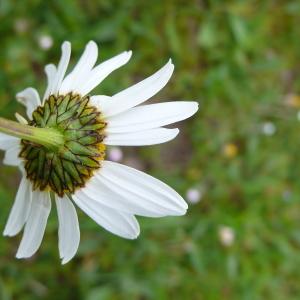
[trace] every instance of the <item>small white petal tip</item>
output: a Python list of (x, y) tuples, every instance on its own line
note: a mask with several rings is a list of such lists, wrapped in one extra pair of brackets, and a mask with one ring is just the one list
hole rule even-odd
[(14, 235), (10, 233), (6, 228), (3, 233), (3, 236), (7, 237), (5, 236), (9, 237), (13, 237)]
[(137, 239), (140, 234), (140, 232), (135, 232), (137, 233), (128, 233), (128, 235), (126, 236), (123, 237), (129, 240), (133, 240)]
[(173, 129), (172, 130), (172, 131), (170, 135), (170, 140), (174, 139), (179, 133), (181, 131), (177, 128)]
[(182, 216), (186, 214), (187, 213), (187, 209), (188, 207), (180, 209), (179, 209), (176, 211), (177, 212), (172, 215), (174, 216)]
[(44, 69), (45, 69), (45, 71), (46, 73), (54, 71), (56, 71), (56, 68), (54, 64), (47, 64)]
[(60, 258), (62, 259), (61, 264), (64, 265), (71, 261), (73, 257), (74, 256), (66, 258)]
[(16, 257), (18, 259), (25, 259), (31, 257), (31, 255), (29, 256), (24, 253), (20, 252), (17, 252)]
[(123, 52), (124, 54), (124, 56), (126, 56), (125, 62), (126, 61), (124, 64), (128, 62), (130, 59), (132, 55), (132, 51), (130, 50), (128, 51)]
[(66, 50), (71, 48), (71, 43), (68, 41), (64, 41), (61, 47), (63, 49), (61, 50)]
[(167, 65), (171, 70), (172, 68), (172, 73), (175, 67), (175, 65), (173, 63), (171, 58), (170, 58), (167, 63)]
[(94, 46), (92, 47), (96, 46), (97, 48), (97, 44), (94, 42), (96, 41), (90, 40), (87, 44), (86, 46)]
[(22, 124), (28, 124), (27, 120), (21, 115), (19, 113), (15, 113), (15, 116), (18, 122)]
[(188, 207), (188, 205), (183, 198), (178, 198), (177, 201), (172, 203), (172, 207), (170, 207), (168, 216), (181, 216), (186, 214)]
[(191, 112), (190, 110), (191, 116), (195, 114), (199, 109), (199, 103), (195, 101), (191, 101), (190, 103), (189, 101), (191, 108)]
[(136, 234), (131, 236), (127, 239), (133, 240), (137, 239), (140, 233), (138, 233)]

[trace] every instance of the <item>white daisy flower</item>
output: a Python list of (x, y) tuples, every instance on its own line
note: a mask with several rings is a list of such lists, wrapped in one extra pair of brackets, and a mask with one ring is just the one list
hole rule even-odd
[(80, 238), (79, 225), (74, 203), (96, 222), (110, 232), (124, 238), (135, 239), (141, 233), (135, 215), (151, 217), (177, 216), (186, 214), (187, 204), (177, 192), (162, 182), (142, 172), (118, 163), (105, 160), (105, 145), (122, 146), (139, 146), (163, 143), (173, 139), (179, 134), (179, 129), (168, 129), (163, 126), (188, 118), (198, 110), (198, 104), (194, 102), (182, 101), (145, 105), (139, 105), (153, 96), (165, 86), (172, 74), (174, 67), (171, 60), (162, 68), (150, 77), (112, 96), (94, 95), (88, 94), (112, 72), (127, 63), (131, 56), (131, 51), (124, 52), (94, 67), (98, 54), (98, 48), (94, 41), (89, 41), (79, 61), (70, 73), (65, 77), (70, 58), (71, 48), (69, 41), (62, 44), (62, 55), (58, 66), (50, 64), (44, 68), (49, 82), (42, 100), (36, 90), (30, 87), (17, 94), (17, 100), (26, 106), (29, 122), (17, 114), (17, 119), (21, 124), (1, 119), (0, 130), (5, 132), (0, 134), (0, 148), (5, 151), (4, 164), (19, 166), (23, 175), (14, 203), (4, 230), (4, 236), (14, 236), (24, 228), (23, 236), (17, 254), (17, 258), (27, 258), (32, 256), (40, 247), (53, 199), (57, 208), (59, 224), (58, 234), (59, 238), (59, 252), (63, 264), (71, 260), (77, 251)]

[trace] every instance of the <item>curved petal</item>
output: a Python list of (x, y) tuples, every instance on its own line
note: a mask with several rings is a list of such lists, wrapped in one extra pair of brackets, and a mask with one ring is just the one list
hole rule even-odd
[(13, 146), (6, 151), (4, 156), (3, 163), (3, 164), (13, 166), (18, 166), (20, 165), (22, 161), (19, 157), (19, 152), (20, 154), (21, 148), (19, 141), (15, 146)]
[(105, 117), (109, 117), (118, 114), (127, 110), (144, 102), (153, 96), (165, 86), (169, 80), (174, 70), (174, 66), (170, 59), (167, 64), (162, 68), (154, 74), (146, 79), (118, 93), (111, 97), (111, 101), (101, 101), (99, 104), (102, 111)]
[[(112, 97), (104, 95), (96, 95), (98, 96), (94, 96), (90, 97), (90, 104), (98, 108), (98, 109), (101, 113), (102, 115), (103, 113), (102, 109), (103, 103), (111, 101), (111, 99)], [(102, 117), (105, 118), (105, 116)]]
[(179, 194), (167, 185), (151, 176), (129, 167), (116, 163), (103, 161), (101, 168), (91, 180), (87, 183), (86, 187), (78, 191), (75, 195), (79, 197), (85, 197), (93, 199), (101, 204), (115, 209), (127, 213), (150, 217), (157, 217), (181, 215), (186, 214), (187, 204)]
[(59, 247), (60, 257), (62, 260), (62, 264), (66, 264), (68, 262), (73, 258), (77, 251), (79, 245), (80, 239), (80, 233), (78, 219), (76, 211), (73, 204), (66, 196), (62, 198), (55, 196), (56, 204), (57, 208), (59, 223), (59, 229), (58, 233), (59, 237)]
[(40, 246), (45, 230), (48, 217), (51, 209), (51, 205), (50, 194), (47, 192), (34, 191), (32, 198), (32, 203), (29, 215), (25, 227), (22, 239), (18, 250), (16, 256), (18, 258), (27, 258), (32, 256), (37, 251)]
[(134, 239), (138, 236), (140, 232), (139, 225), (135, 217), (132, 215), (121, 212), (119, 212), (91, 199), (86, 196), (80, 197), (82, 196), (73, 195), (73, 199), (76, 204), (89, 216), (98, 224), (103, 227), (108, 231), (114, 234), (124, 238), (130, 239)]
[(26, 88), (26, 89), (18, 93), (17, 93), (16, 97), (18, 101), (19, 102), (25, 106), (26, 108), (28, 118), (32, 119), (32, 114), (35, 109), (39, 106), (41, 105), (41, 103), (39, 95), (36, 89), (29, 87), (31, 88)]
[(105, 145), (131, 146), (136, 146), (153, 145), (163, 143), (171, 140), (175, 138), (179, 133), (179, 129), (157, 128), (143, 131), (115, 134), (113, 133), (107, 135), (104, 140)]
[(58, 65), (57, 70), (53, 79), (53, 83), (49, 94), (56, 94), (58, 93), (62, 83), (64, 77), (70, 60), (71, 50), (71, 46), (70, 42), (64, 42), (62, 45), (62, 53), (60, 61)]
[(29, 180), (27, 180), (25, 176), (23, 176), (16, 196), (14, 203), (12, 208), (7, 222), (3, 234), (5, 236), (13, 236), (19, 233), (23, 227), (28, 218), (29, 213), (31, 205), (32, 197), (32, 188), (31, 184)]
[(28, 123), (28, 122), (23, 116), (16, 112), (15, 115), (15, 117), (20, 124), (27, 125)]
[(47, 87), (43, 98), (43, 102), (50, 96), (50, 92), (53, 90), (53, 86), (56, 75), (57, 70), (55, 65), (53, 64), (49, 64), (45, 66), (45, 72), (47, 76)]
[(0, 149), (3, 150), (7, 150), (20, 144), (20, 139), (16, 137), (11, 136), (7, 134), (1, 133), (0, 131)]
[(105, 130), (108, 133), (115, 133), (134, 132), (163, 126), (177, 122), (186, 119), (195, 114), (198, 109), (198, 102), (177, 101), (179, 102), (168, 102), (141, 106), (132, 108), (125, 112), (112, 117), (108, 118), (107, 122), (108, 124)]
[(132, 54), (132, 52), (130, 51), (126, 51), (122, 53), (108, 60), (107, 60), (100, 64), (91, 71), (88, 75), (86, 79), (85, 84), (79, 85), (76, 87), (76, 91), (83, 96), (87, 94), (102, 82), (108, 75), (128, 62)]
[(60, 93), (64, 94), (70, 92), (75, 91), (86, 82), (89, 77), (91, 71), (97, 60), (98, 54), (98, 48), (95, 42), (94, 41), (90, 41), (86, 46), (86, 47), (81, 57), (71, 73), (63, 80), (60, 90)]

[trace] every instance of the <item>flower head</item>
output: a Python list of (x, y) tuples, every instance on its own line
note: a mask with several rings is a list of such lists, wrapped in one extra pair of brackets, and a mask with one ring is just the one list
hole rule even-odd
[(62, 44), (62, 55), (58, 66), (51, 64), (44, 67), (48, 80), (46, 92), (41, 100), (37, 91), (30, 87), (17, 94), (17, 100), (26, 106), (28, 121), (17, 115), (17, 119), (23, 124), (27, 123), (40, 134), (38, 140), (20, 138), (0, 133), (0, 148), (5, 151), (4, 163), (19, 167), (23, 175), (17, 194), (4, 231), (4, 235), (13, 236), (17, 234), (24, 228), (23, 237), (17, 252), (17, 258), (26, 258), (32, 256), (38, 249), (41, 243), (52, 204), (51, 199), (55, 199), (59, 222), (59, 250), (62, 263), (68, 262), (76, 253), (80, 237), (79, 225), (74, 203), (95, 221), (107, 230), (124, 238), (133, 239), (139, 235), (140, 230), (135, 215), (156, 217), (184, 215), (188, 206), (179, 194), (162, 182), (144, 173), (118, 163), (105, 160), (105, 145), (122, 146), (139, 146), (163, 143), (175, 138), (180, 130), (164, 128), (163, 126), (188, 118), (198, 110), (197, 102), (180, 101), (146, 105), (139, 105), (153, 96), (166, 85), (172, 74), (174, 67), (171, 61), (150, 77), (112, 96), (93, 95), (89, 93), (97, 86), (113, 71), (127, 63), (131, 56), (131, 51), (124, 52), (94, 67), (98, 56), (98, 46), (92, 40), (87, 45), (79, 61), (70, 73), (65, 77), (70, 58), (71, 48), (69, 41)]

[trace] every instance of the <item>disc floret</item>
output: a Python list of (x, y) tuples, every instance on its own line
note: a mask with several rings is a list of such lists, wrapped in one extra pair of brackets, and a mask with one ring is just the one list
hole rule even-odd
[(60, 133), (63, 138), (63, 143), (54, 147), (48, 147), (25, 139), (21, 140), (21, 151), (19, 156), (24, 160), (26, 175), (33, 185), (33, 189), (52, 191), (61, 197), (65, 194), (73, 194), (76, 189), (84, 187), (86, 182), (90, 179), (95, 171), (100, 168), (100, 164), (105, 155), (105, 147), (103, 143), (104, 135), (103, 131), (106, 124), (101, 118), (101, 114), (98, 109), (90, 104), (90, 96), (81, 97), (80, 95), (69, 94), (56, 96), (52, 95), (46, 100), (43, 106), (39, 106), (33, 113), (32, 118), (28, 125), (40, 128), (50, 128)]

